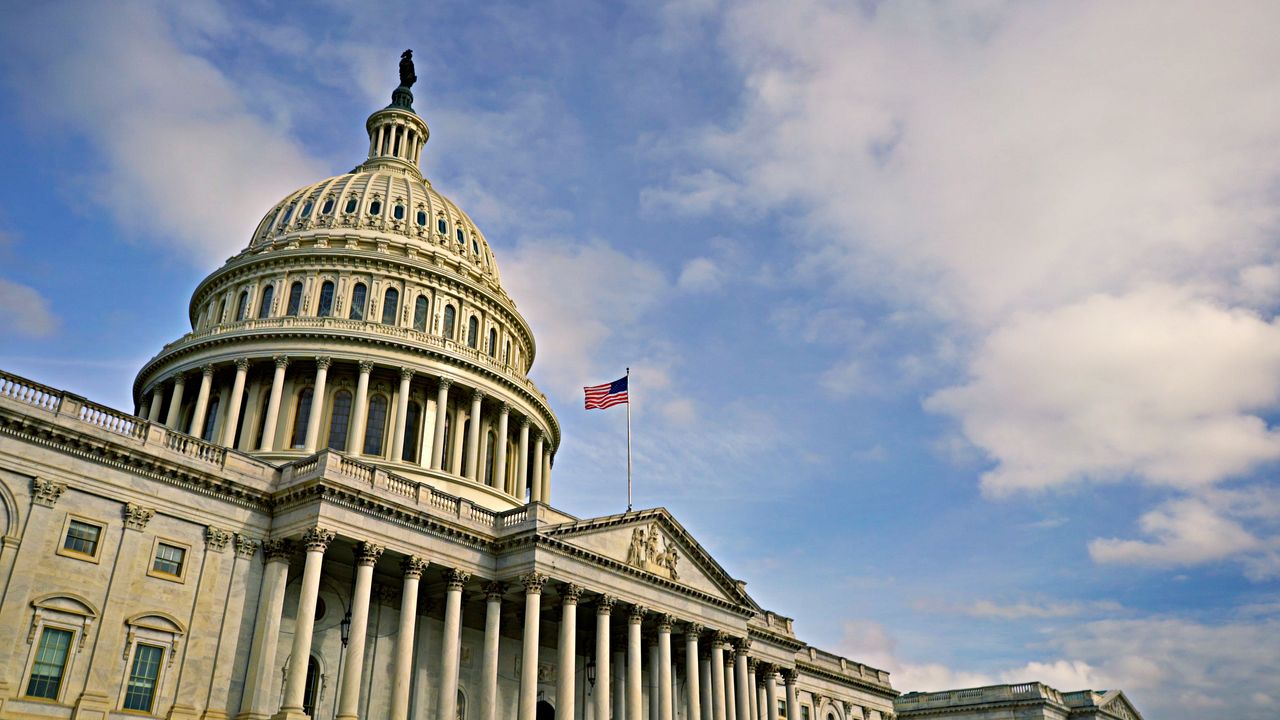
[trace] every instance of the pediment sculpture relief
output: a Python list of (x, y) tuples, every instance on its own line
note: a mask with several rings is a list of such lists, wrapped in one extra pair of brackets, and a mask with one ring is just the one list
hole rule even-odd
[(650, 526), (647, 531), (643, 528), (635, 528), (632, 533), (627, 562), (631, 566), (674, 580), (678, 580), (678, 556), (673, 544), (661, 535), (657, 527)]

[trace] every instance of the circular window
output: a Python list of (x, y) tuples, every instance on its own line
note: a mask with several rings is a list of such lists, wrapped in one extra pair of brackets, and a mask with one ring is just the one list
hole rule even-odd
[(318, 622), (324, 617), (327, 609), (324, 599), (320, 597), (316, 597), (316, 603), (314, 620)]

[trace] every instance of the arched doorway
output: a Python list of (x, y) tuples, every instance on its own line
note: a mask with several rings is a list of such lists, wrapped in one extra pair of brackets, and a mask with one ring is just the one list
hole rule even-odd
[(536, 706), (535, 715), (536, 720), (555, 720), (556, 714), (554, 707), (546, 701), (538, 701)]

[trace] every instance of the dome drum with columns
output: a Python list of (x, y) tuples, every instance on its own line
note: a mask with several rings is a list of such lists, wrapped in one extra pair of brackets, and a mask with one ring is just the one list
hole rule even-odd
[(432, 188), (416, 166), (430, 131), (412, 108), (412, 95), (402, 86), (389, 106), (372, 114), (366, 125), (370, 140), (368, 160), (350, 173), (323, 180), (290, 194), (267, 213), (245, 249), (204, 280), (193, 294), (190, 309), (192, 332), (167, 346), (140, 371), (134, 395), (152, 422), (274, 461), (287, 461), (329, 448), (446, 486), (447, 490), (497, 510), (549, 498), (551, 469), (560, 429), (545, 397), (527, 377), (536, 352), (532, 333), (501, 286), (497, 266), (487, 241), (467, 215)]

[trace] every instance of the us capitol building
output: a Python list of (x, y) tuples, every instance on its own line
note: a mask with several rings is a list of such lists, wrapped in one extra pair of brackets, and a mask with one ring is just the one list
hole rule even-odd
[(502, 286), (495, 256), (476, 224), (423, 178), (418, 164), (430, 131), (412, 107), (413, 68), (407, 52), (392, 103), (368, 117), (369, 158), (355, 169), (294, 191), (266, 213), (245, 248), (195, 287), (189, 310), (191, 329), (144, 364), (135, 380), (136, 415), (0, 372), (0, 649), (0, 718), (357, 718), (675, 720), (889, 720), (896, 694), (886, 672), (808, 645), (793, 633), (792, 620), (764, 609), (662, 508), (582, 520), (552, 506), (552, 473), (562, 430), (546, 398), (527, 377), (537, 350), (531, 330)]

